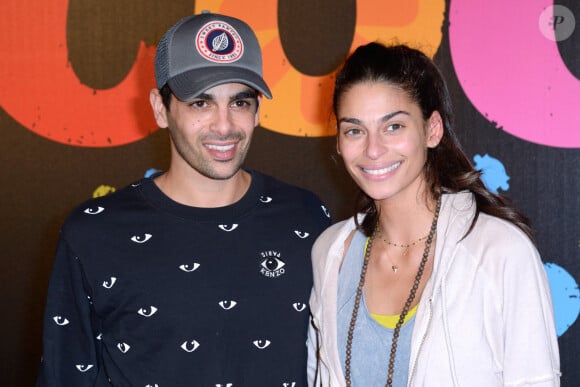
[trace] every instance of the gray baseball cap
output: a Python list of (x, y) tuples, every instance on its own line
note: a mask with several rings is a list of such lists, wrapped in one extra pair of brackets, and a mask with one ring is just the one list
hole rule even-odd
[(159, 90), (167, 83), (176, 97), (183, 101), (191, 100), (208, 89), (224, 83), (242, 83), (254, 88), (268, 98), (272, 98), (271, 92), (263, 78), (261, 50), (256, 35), (246, 23), (235, 18), (205, 11), (200, 14), (187, 17), (179, 21), (168, 30), (161, 39), (157, 47), (155, 59), (155, 71), (156, 83)]

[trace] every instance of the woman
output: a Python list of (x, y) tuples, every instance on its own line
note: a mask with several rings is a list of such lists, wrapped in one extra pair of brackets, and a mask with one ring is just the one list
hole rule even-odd
[(532, 241), (531, 229), (525, 217), (507, 204), (505, 199), (488, 191), (461, 148), (452, 128), (450, 99), (445, 82), (435, 64), (421, 52), (404, 46), (386, 47), (376, 42), (357, 48), (337, 76), (333, 101), (337, 125), (337, 149), (349, 173), (361, 190), (355, 216), (332, 226), (319, 237), (313, 249), (314, 286), (311, 298), (312, 324), (309, 336), (309, 386), (530, 386), (558, 386), (560, 378), (558, 347), (548, 282), (540, 257)]

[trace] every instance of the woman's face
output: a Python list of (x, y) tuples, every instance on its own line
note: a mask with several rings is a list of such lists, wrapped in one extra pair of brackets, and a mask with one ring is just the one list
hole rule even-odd
[(389, 200), (397, 198), (408, 198), (415, 201), (420, 190), (426, 190), (423, 172), (427, 154), (427, 148), (437, 146), (443, 133), (441, 118), (438, 112), (434, 112), (428, 120), (424, 120), (419, 107), (404, 91), (385, 82), (365, 82), (354, 85), (340, 97), (337, 118), (338, 131), (337, 138), (337, 149), (341, 156), (350, 175), (362, 190), (374, 200)]

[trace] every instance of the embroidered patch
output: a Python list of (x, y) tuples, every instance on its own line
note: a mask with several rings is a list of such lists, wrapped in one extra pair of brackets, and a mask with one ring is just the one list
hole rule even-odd
[(261, 258), (260, 265), (260, 273), (264, 276), (270, 278), (276, 278), (281, 276), (285, 274), (286, 268), (285, 270), (286, 263), (281, 259), (281, 255), (279, 252), (270, 250), (271, 251), (264, 251), (260, 253)]
[(196, 38), (196, 48), (201, 55), (208, 60), (217, 63), (231, 63), (240, 59), (244, 51), (244, 46), (240, 36), (236, 30), (232, 26), (227, 23), (219, 21), (212, 21), (203, 26), (199, 31)]

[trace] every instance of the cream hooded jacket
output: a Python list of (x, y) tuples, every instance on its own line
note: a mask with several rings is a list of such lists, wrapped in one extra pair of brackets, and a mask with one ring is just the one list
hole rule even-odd
[[(475, 213), (475, 202), (471, 193), (443, 194), (437, 229), (434, 269), (421, 297), (416, 317), (412, 339), (408, 386), (442, 387), (461, 386), (471, 387), (520, 386), (548, 387), (560, 385), (559, 354), (550, 293), (546, 274), (537, 250), (524, 233), (512, 224), (481, 212), (474, 228), (467, 237), (463, 238), (470, 226)], [(334, 224), (320, 236), (313, 247), (314, 286), (310, 301), (312, 317), (308, 340), (308, 386), (343, 387), (345, 383), (338, 352), (345, 348), (337, 348), (337, 285), (339, 269), (344, 255), (344, 241), (355, 227), (353, 218)]]

